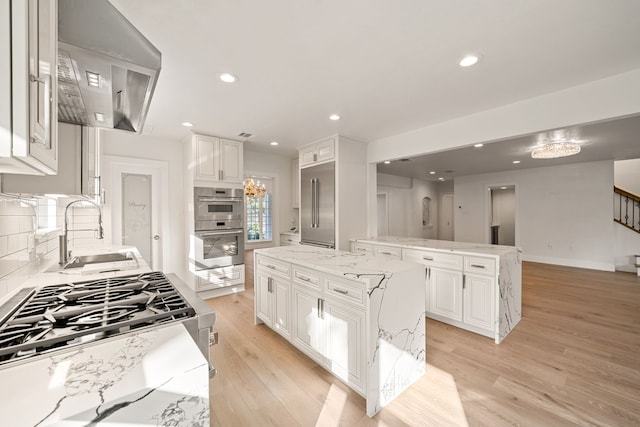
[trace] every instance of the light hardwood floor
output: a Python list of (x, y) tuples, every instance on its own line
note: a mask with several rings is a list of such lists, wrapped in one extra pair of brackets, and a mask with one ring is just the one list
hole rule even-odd
[(247, 288), (245, 292), (206, 301), (216, 310), (219, 343), (212, 348), (212, 359), (219, 373), (210, 383), (212, 425), (219, 426), (522, 426), (640, 426), (640, 277), (629, 273), (613, 273), (524, 262), (523, 268), (523, 318), (513, 332), (499, 345), (487, 338), (432, 320), (427, 321), (427, 374), (373, 418), (366, 417), (364, 399), (345, 386), (275, 333), (263, 325), (254, 325), (252, 252), (246, 254)]

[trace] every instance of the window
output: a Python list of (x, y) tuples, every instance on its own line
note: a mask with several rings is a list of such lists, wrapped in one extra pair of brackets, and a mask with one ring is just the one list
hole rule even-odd
[(249, 176), (245, 179), (251, 178), (257, 184), (264, 184), (266, 192), (263, 196), (245, 196), (246, 214), (246, 240), (252, 242), (272, 241), (272, 204), (273, 179), (268, 177), (263, 177)]

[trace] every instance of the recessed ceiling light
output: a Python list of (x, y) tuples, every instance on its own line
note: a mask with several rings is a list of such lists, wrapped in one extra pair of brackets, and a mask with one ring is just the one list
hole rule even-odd
[(475, 149), (476, 148), (480, 148), (483, 147), (483, 144), (481, 143), (477, 143), (479, 144), (474, 144)]
[(511, 163), (515, 164), (519, 164), (521, 162), (519, 160), (515, 160)]
[(238, 81), (239, 80), (237, 76), (233, 74), (229, 73), (222, 73), (218, 75), (218, 77), (222, 82), (229, 83), (233, 83)]
[(479, 56), (475, 55), (467, 55), (459, 61), (459, 65), (462, 67), (467, 67), (471, 66), (475, 64), (480, 60)]
[(185, 122), (187, 121), (183, 122), (182, 121), (182, 126), (187, 127), (191, 127), (194, 125), (190, 122)]
[(441, 181), (445, 181), (445, 178), (441, 177), (439, 177), (438, 180)]
[(279, 145), (280, 144), (276, 141), (272, 141), (271, 143), (270, 141), (270, 145), (275, 146)]
[(329, 117), (330, 120), (335, 121), (340, 120), (341, 118), (341, 116), (337, 114), (331, 114)]
[(430, 170), (429, 174), (433, 175), (437, 173), (435, 171), (431, 171)]
[(502, 190), (506, 190), (508, 188), (506, 186), (502, 186), (501, 188)]
[(390, 164), (391, 162), (387, 160), (387, 161), (382, 162), (385, 164)]
[(103, 113), (97, 112), (94, 113), (96, 121), (104, 121), (105, 118)]

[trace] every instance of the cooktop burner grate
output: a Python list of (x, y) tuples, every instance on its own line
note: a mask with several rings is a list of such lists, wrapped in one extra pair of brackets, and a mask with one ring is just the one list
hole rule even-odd
[(19, 359), (87, 342), (133, 331), (156, 324), (182, 320), (195, 316), (195, 311), (184, 299), (169, 280), (160, 271), (142, 274), (73, 283), (40, 288), (20, 305), (0, 324), (0, 365)]

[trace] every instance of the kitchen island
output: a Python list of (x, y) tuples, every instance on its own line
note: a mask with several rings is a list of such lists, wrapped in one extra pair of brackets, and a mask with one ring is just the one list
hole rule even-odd
[(424, 374), (426, 361), (425, 342), (424, 269), (418, 265), (398, 260), (383, 260), (370, 256), (302, 245), (255, 250), (255, 309), (256, 323), (264, 323), (284, 337), (295, 346), (365, 398), (367, 415), (372, 416)]
[(373, 255), (385, 259), (400, 259), (424, 265), (427, 273), (426, 282), (426, 311), (428, 317), (490, 337), (498, 344), (511, 332), (521, 318), (522, 268), (519, 247), (389, 236), (371, 238), (355, 239), (351, 241), (351, 252)]

